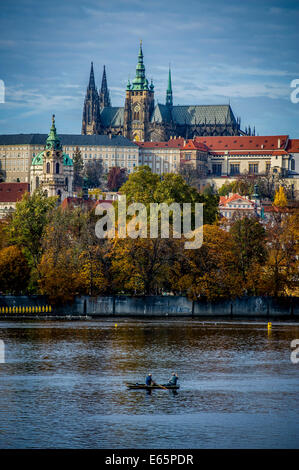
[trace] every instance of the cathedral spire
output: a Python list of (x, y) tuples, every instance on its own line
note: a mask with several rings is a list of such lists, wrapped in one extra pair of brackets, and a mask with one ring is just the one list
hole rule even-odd
[(101, 111), (104, 107), (110, 107), (111, 105), (110, 97), (108, 88), (107, 84), (107, 80), (106, 75), (105, 65), (104, 64), (102, 79), (101, 89), (99, 95), (100, 103), (100, 107)]
[(93, 66), (93, 62), (91, 62), (91, 68), (90, 72), (89, 87), (90, 89), (94, 89), (96, 88), (95, 85), (94, 73)]
[(171, 70), (169, 66), (168, 84), (168, 85), (166, 93), (166, 105), (170, 107), (174, 106), (173, 105), (172, 85), (171, 78)]
[(94, 75), (93, 62), (91, 62), (91, 68), (90, 73), (89, 82), (86, 93), (83, 110), (82, 125), (82, 134), (99, 134), (101, 126), (100, 119), (100, 114), (99, 97), (97, 89), (95, 83)]

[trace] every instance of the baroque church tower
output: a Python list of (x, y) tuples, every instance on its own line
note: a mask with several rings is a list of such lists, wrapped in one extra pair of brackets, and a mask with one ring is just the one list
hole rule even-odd
[(69, 156), (63, 152), (61, 141), (56, 132), (55, 119), (55, 114), (52, 117), (52, 125), (48, 136), (46, 142), (44, 150), (37, 154), (32, 161), (30, 171), (30, 188), (31, 192), (40, 187), (47, 192), (48, 197), (53, 196), (57, 196), (61, 202), (64, 198), (72, 196), (73, 176), (73, 161)]
[(101, 134), (100, 105), (100, 101), (95, 82), (93, 66), (93, 61), (91, 64), (90, 78), (86, 93), (83, 110), (82, 127), (82, 134)]
[(145, 67), (143, 61), (142, 43), (140, 40), (140, 46), (136, 71), (136, 75), (132, 83), (128, 82), (126, 91), (126, 95), (124, 111), (124, 136), (135, 141), (144, 141), (149, 140), (149, 133), (150, 121), (154, 108), (154, 87), (153, 83), (149, 84), (145, 74)]

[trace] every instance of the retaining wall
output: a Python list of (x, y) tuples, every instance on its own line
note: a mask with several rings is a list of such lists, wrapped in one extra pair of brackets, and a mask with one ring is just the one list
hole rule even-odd
[[(51, 315), (60, 315), (123, 316), (153, 317), (157, 316), (170, 317), (225, 317), (229, 318), (238, 317), (278, 317), (299, 318), (299, 298), (292, 297), (279, 299), (258, 297), (249, 297), (219, 302), (207, 302), (203, 301), (193, 302), (182, 296), (157, 296), (135, 297), (122, 296), (108, 297), (93, 297), (84, 296), (76, 298), (73, 303), (62, 307), (52, 307)], [(18, 307), (25, 307), (25, 315), (29, 314), (29, 307), (34, 307), (35, 314), (39, 316), (50, 314), (49, 303), (46, 297), (42, 296), (0, 296), (0, 316), (12, 315)], [(35, 313), (38, 307), (39, 312)], [(20, 308), (16, 310), (20, 312)]]

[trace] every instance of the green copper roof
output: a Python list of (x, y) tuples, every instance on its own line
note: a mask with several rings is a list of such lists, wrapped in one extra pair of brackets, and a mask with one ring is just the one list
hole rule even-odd
[[(44, 150), (35, 156), (32, 161), (32, 165), (43, 165), (43, 160)], [(73, 161), (69, 156), (68, 154), (63, 153), (63, 165), (66, 166), (73, 166)]]
[(43, 151), (41, 152), (34, 157), (32, 161), (32, 165), (42, 165), (43, 163), (43, 152), (45, 151)]
[(140, 40), (140, 47), (138, 57), (138, 61), (136, 69), (136, 76), (132, 82), (131, 90), (134, 91), (140, 91), (147, 90), (149, 89), (148, 85), (148, 81), (145, 76), (145, 67), (143, 61), (142, 43)]
[(50, 149), (61, 150), (62, 148), (61, 142), (58, 136), (57, 136), (55, 124), (55, 115), (52, 115), (52, 124), (46, 143), (46, 149)]
[[(41, 165), (43, 164), (43, 160), (44, 152), (47, 150), (62, 150), (62, 145), (59, 137), (57, 136), (55, 124), (55, 115), (53, 115), (52, 118), (52, 124), (49, 135), (48, 136), (46, 142), (45, 149), (39, 153), (34, 157), (32, 161), (32, 165)], [(63, 165), (66, 166), (73, 166), (73, 162), (71, 158), (67, 154), (63, 153)]]

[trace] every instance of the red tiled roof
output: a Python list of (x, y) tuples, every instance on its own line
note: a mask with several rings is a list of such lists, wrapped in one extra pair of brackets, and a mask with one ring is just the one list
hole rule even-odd
[(299, 139), (289, 139), (287, 149), (288, 153), (289, 152), (299, 153)]
[(288, 141), (288, 135), (277, 135), (275, 136), (215, 136), (199, 137), (195, 137), (195, 141), (196, 140), (203, 143), (211, 150), (262, 150), (260, 149), (269, 150), (276, 150), (280, 148), (284, 150)]
[(201, 142), (200, 142), (196, 140), (187, 140), (185, 146), (184, 144), (183, 150), (191, 150), (189, 149), (196, 150), (201, 150), (206, 152), (208, 149), (206, 145)]
[(28, 183), (0, 183), (0, 202), (16, 202), (20, 200), (23, 196), (25, 193), (30, 191), (30, 187)]
[[(228, 151), (230, 156), (236, 156), (241, 155), (239, 156), (248, 155), (267, 155), (271, 156), (275, 153), (273, 151), (265, 150), (233, 150), (223, 151), (209, 150), (209, 153), (214, 156), (225, 155)], [(279, 151), (277, 151), (277, 155), (283, 155), (288, 153), (283, 150)]]
[(139, 147), (146, 148), (182, 148), (184, 145), (184, 140), (185, 139), (182, 138), (178, 139), (171, 139), (167, 142), (135, 142)]
[(219, 205), (227, 205), (227, 204), (240, 199), (247, 203), (254, 204), (254, 202), (236, 193), (231, 196), (220, 196), (220, 197)]

